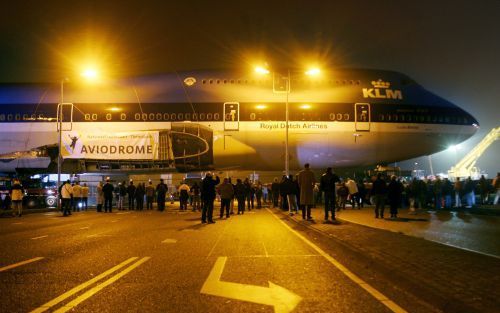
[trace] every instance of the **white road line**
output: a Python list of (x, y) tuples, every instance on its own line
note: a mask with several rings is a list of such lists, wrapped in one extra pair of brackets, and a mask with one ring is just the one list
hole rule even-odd
[(177, 239), (173, 239), (167, 238), (169, 239), (165, 239), (165, 240), (161, 242), (164, 243), (168, 243), (170, 244), (177, 243)]
[(48, 237), (48, 235), (42, 235), (44, 236), (40, 236), (32, 238), (30, 239), (32, 240), (36, 240)]
[(269, 255), (266, 247), (264, 243), (265, 242), (261, 242), (265, 252), (265, 256), (268, 257)]
[(207, 259), (211, 256), (215, 249), (218, 244), (223, 237), (229, 224), (231, 224), (231, 223), (233, 219), (231, 219), (230, 218), (229, 223), (225, 223), (225, 225), (222, 231), (216, 241), (209, 253), (207, 257)]
[(243, 255), (231, 256), (228, 258), (287, 258), (306, 257), (323, 257), (322, 255), (318, 254), (305, 254), (303, 255)]
[(24, 224), (24, 222), (14, 222), (16, 223), (12, 223), (12, 225), (17, 225)]
[(272, 214), (282, 225), (302, 240), (313, 249), (321, 255), (345, 275), (363, 289), (388, 308), (393, 312), (398, 313), (406, 313), (408, 312), (399, 306), (394, 302), (353, 273), (331, 256), (315, 244), (293, 229), (279, 218), (279, 217), (270, 210), (266, 208), (266, 210)]
[(68, 298), (84, 289), (100, 280), (121, 268), (132, 262), (137, 260), (139, 257), (132, 257), (127, 260), (117, 265), (95, 277), (88, 281), (77, 286), (63, 294), (50, 301), (30, 312), (33, 313), (39, 313), (47, 311), (47, 310)]
[(117, 222), (117, 220), (112, 220), (111, 223), (113, 223)]
[(59, 309), (54, 312), (57, 313), (63, 313), (73, 309), (78, 305), (84, 301), (91, 297), (106, 287), (110, 285), (136, 268), (150, 259), (150, 257), (144, 257), (124, 270), (118, 273), (104, 282), (99, 284), (73, 300)]
[(81, 230), (88, 229), (91, 227), (86, 226), (88, 227), (84, 227), (78, 228)]
[(36, 257), (34, 258), (20, 262), (10, 265), (0, 268), (0, 272), (6, 271), (11, 269), (14, 268), (24, 265), (34, 262), (44, 259), (44, 257)]

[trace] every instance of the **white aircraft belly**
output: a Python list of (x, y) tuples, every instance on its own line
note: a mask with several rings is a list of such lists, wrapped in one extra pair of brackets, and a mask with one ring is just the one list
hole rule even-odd
[[(306, 161), (316, 168), (331, 166), (341, 167), (363, 165), (407, 159), (413, 157), (437, 152), (446, 148), (449, 143), (461, 141), (471, 136), (475, 131), (474, 127), (465, 125), (421, 124), (378, 123), (371, 123), (369, 131), (356, 132), (354, 122), (289, 122), (289, 135), (290, 169), (300, 169)], [(240, 122), (238, 131), (224, 131), (224, 122), (199, 122), (214, 130), (214, 159), (216, 168), (264, 169), (283, 169), (285, 146), (285, 122), (258, 122)], [(28, 150), (45, 145), (56, 144), (58, 135), (55, 123), (0, 123), (0, 153)], [(117, 132), (147, 130), (167, 130), (171, 128), (171, 122), (86, 122), (78, 123), (74, 122), (72, 130), (98, 132)]]

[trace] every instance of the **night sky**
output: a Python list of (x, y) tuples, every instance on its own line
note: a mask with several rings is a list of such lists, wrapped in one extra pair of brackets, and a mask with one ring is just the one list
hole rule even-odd
[[(67, 76), (82, 62), (100, 63), (108, 76), (121, 77), (180, 70), (220, 68), (249, 69), (256, 62), (264, 60), (274, 67), (300, 68), (313, 62), (325, 68), (350, 67), (388, 69), (405, 73), (429, 90), (460, 106), (477, 118), (482, 129), (455, 153), (448, 150), (432, 156), (435, 172), (445, 171), (460, 158), (492, 128), (500, 125), (500, 0), (462, 1), (248, 1), (59, 1), (17, 1), (3, 2), (0, 23), (0, 82), (56, 82)], [(500, 168), (500, 145), (497, 141), (479, 161), (478, 166), (493, 176)], [(407, 169), (413, 169), (415, 161), (419, 163), (418, 168), (429, 170), (427, 157), (398, 164)]]

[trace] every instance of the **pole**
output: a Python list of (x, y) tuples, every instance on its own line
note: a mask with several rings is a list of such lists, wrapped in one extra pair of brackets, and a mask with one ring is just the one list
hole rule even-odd
[[(61, 185), (61, 161), (62, 157), (61, 153), (62, 139), (62, 103), (64, 103), (64, 83), (65, 79), (61, 79), (61, 89), (60, 94), (61, 96), (60, 103), (57, 107), (57, 120), (58, 142), (58, 148), (57, 171), (57, 190), (59, 190), (59, 186)], [(58, 208), (60, 211), (61, 207), (61, 203), (60, 199), (61, 195), (58, 194)]]
[(290, 83), (290, 70), (288, 70), (288, 75), (286, 81), (286, 104), (285, 108), (286, 112), (286, 125), (285, 144), (285, 173), (288, 178), (289, 174), (289, 103)]

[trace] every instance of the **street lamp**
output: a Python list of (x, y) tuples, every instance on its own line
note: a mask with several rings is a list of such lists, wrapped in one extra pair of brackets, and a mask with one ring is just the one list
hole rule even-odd
[[(58, 147), (57, 170), (57, 189), (61, 184), (61, 178), (62, 156), (62, 132), (63, 114), (63, 110), (64, 106), (68, 106), (73, 107), (73, 103), (64, 103), (64, 84), (70, 80), (66, 77), (60, 80), (60, 102), (57, 107), (57, 121), (58, 143)], [(85, 68), (81, 73), (82, 77), (89, 81), (95, 80), (99, 77), (99, 72), (95, 69), (91, 68)], [(62, 202), (58, 201), (58, 209), (61, 209), (61, 203)], [(71, 115), (73, 114), (71, 108)]]
[[(291, 89), (291, 76), (289, 68), (286, 76), (276, 72), (273, 72), (273, 92), (278, 94), (279, 93), (286, 93), (285, 110), (285, 172), (286, 176), (289, 176), (289, 96)], [(317, 76), (321, 73), (320, 69), (314, 67), (307, 70), (305, 74), (309, 76)], [(261, 75), (266, 75), (270, 73), (270, 72), (267, 68), (260, 66), (255, 67), (255, 72)], [(285, 81), (284, 91), (282, 88), (275, 86), (277, 76), (280, 79)]]

